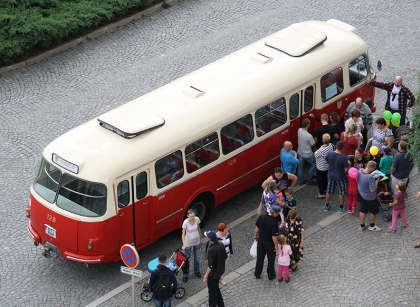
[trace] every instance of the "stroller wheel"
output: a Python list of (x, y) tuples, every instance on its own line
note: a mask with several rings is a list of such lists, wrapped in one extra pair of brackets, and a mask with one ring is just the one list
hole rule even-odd
[(148, 290), (145, 290), (141, 292), (141, 298), (142, 300), (147, 302), (152, 300), (152, 292)]
[(390, 221), (392, 218), (390, 213), (386, 212), (385, 212), (383, 216), (383, 220), (386, 222)]
[(183, 297), (185, 294), (185, 289), (182, 287), (178, 287), (175, 294), (175, 298), (179, 299)]

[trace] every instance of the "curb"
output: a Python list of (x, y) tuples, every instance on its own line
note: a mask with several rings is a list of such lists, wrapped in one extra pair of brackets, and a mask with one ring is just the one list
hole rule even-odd
[(136, 19), (138, 19), (146, 15), (157, 11), (163, 9), (162, 7), (163, 3), (169, 4), (177, 2), (179, 0), (165, 0), (145, 10), (114, 23), (103, 27), (92, 32), (84, 36), (58, 46), (37, 56), (33, 57), (21, 62), (4, 67), (0, 68), (0, 74), (25, 67), (41, 61), (51, 56), (59, 53), (84, 42), (88, 41), (124, 25)]

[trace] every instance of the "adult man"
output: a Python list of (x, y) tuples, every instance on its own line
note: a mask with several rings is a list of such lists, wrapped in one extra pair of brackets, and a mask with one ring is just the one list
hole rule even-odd
[(165, 265), (167, 258), (165, 254), (161, 253), (158, 257), (158, 265), (156, 269), (152, 271), (149, 283), (151, 289), (154, 289), (156, 283), (158, 283), (160, 278), (159, 278), (162, 273), (170, 273), (172, 288), (170, 292), (169, 290), (167, 295), (163, 297), (158, 297), (157, 293), (153, 293), (154, 297), (155, 305), (157, 307), (171, 307), (171, 300), (172, 296), (176, 293), (177, 287), (177, 281), (172, 270)]
[(339, 139), (340, 136), (337, 134), (335, 129), (333, 125), (328, 124), (328, 115), (324, 113), (325, 114), (322, 114), (320, 118), (321, 124), (316, 130), (314, 135), (315, 147), (317, 149), (319, 149), (322, 145), (322, 138), (323, 134), (327, 133), (330, 135), (330, 139)]
[(267, 182), (271, 180), (275, 180), (279, 187), (279, 189), (282, 193), (286, 188), (293, 190), (298, 181), (298, 177), (290, 173), (284, 172), (282, 168), (278, 167), (277, 166), (274, 170), (274, 174), (269, 176), (261, 185), (264, 190), (267, 186)]
[(316, 170), (316, 162), (315, 157), (312, 151), (312, 147), (315, 143), (315, 142), (311, 134), (308, 133), (308, 129), (310, 124), (310, 120), (306, 118), (302, 122), (302, 127), (298, 131), (298, 151), (299, 159), (298, 176), (299, 184), (301, 185), (305, 184), (304, 173), (305, 162), (307, 162), (311, 165), (308, 173), (306, 182), (310, 185), (317, 185), (313, 180)]
[(370, 211), (370, 224), (367, 230), (376, 231), (381, 231), (382, 229), (375, 225), (376, 216), (379, 211), (379, 204), (376, 195), (377, 186), (380, 179), (380, 177), (375, 179), (371, 174), (376, 168), (376, 162), (371, 160), (367, 163), (366, 168), (359, 170), (358, 181), (358, 199), (361, 205), (360, 210), (360, 226), (359, 230), (362, 231), (366, 229), (365, 220), (365, 215)]
[(297, 157), (297, 153), (291, 149), (293, 149), (293, 146), (290, 141), (285, 141), (283, 147), (280, 152), (280, 162), (282, 166), (284, 171), (288, 173), (295, 174), (297, 169), (297, 167), (299, 164), (299, 160)]
[(398, 145), (398, 153), (394, 157), (392, 161), (391, 170), (391, 187), (394, 192), (395, 190), (395, 185), (400, 181), (407, 183), (411, 168), (413, 164), (412, 159), (412, 153), (407, 151), (407, 145), (408, 145), (405, 141), (401, 141)]
[(415, 96), (409, 88), (402, 85), (402, 77), (397, 75), (394, 79), (394, 82), (384, 83), (371, 80), (365, 83), (381, 89), (385, 89), (387, 92), (387, 100), (385, 105), (385, 109), (389, 110), (393, 113), (398, 112), (401, 114), (400, 125), (405, 125), (406, 112), (407, 108), (411, 108), (415, 103)]
[(207, 231), (206, 235), (210, 242), (210, 245), (207, 251), (208, 267), (203, 279), (203, 282), (207, 284), (208, 288), (209, 296), (209, 307), (225, 307), (224, 303), (219, 286), (219, 281), (225, 270), (225, 262), (227, 257), (224, 245), (218, 241), (216, 233), (212, 231)]
[(350, 103), (347, 109), (344, 117), (344, 121), (345, 121), (351, 117), (352, 111), (356, 109), (359, 110), (361, 119), (362, 119), (363, 125), (363, 129), (361, 129), (361, 131), (363, 138), (363, 144), (366, 145), (367, 143), (367, 131), (371, 128), (373, 123), (373, 119), (371, 110), (367, 104), (363, 103), (362, 98), (358, 97), (359, 98), (356, 98), (355, 102)]
[(257, 249), (257, 259), (254, 274), (258, 280), (261, 276), (262, 271), (264, 263), (265, 255), (267, 255), (267, 272), (269, 280), (273, 280), (276, 276), (274, 265), (276, 252), (278, 247), (277, 237), (279, 233), (279, 227), (277, 217), (281, 209), (278, 205), (272, 205), (270, 211), (268, 215), (260, 215), (256, 222), (255, 234), (254, 235), (255, 240), (258, 240)]
[(339, 212), (342, 213), (346, 211), (346, 207), (344, 204), (344, 196), (346, 193), (347, 188), (346, 173), (349, 168), (346, 156), (341, 153), (344, 146), (344, 142), (340, 141), (336, 143), (336, 150), (328, 152), (325, 161), (329, 164), (328, 173), (328, 180), (325, 200), (324, 211), (329, 211), (329, 203), (331, 196), (335, 190), (335, 186), (337, 183), (339, 195), (339, 203), (340, 205)]

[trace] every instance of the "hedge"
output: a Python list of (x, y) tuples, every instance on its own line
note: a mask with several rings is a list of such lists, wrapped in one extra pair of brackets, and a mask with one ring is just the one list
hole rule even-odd
[(157, 1), (152, 0), (0, 0), (0, 66), (16, 60), (20, 56), (32, 48), (47, 47), (54, 43), (60, 42), (70, 36), (77, 34), (99, 25), (101, 22), (108, 21), (118, 16), (124, 15), (129, 10), (136, 7), (146, 7), (151, 5)]

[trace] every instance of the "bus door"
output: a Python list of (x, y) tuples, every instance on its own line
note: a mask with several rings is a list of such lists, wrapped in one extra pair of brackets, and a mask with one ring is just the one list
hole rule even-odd
[[(297, 133), (298, 129), (302, 127), (302, 123), (303, 119), (308, 118), (310, 119), (309, 115), (313, 109), (314, 105), (314, 94), (315, 84), (303, 88), (298, 92), (292, 93), (289, 99), (289, 109), (290, 127), (292, 139), (297, 139)], [(313, 135), (318, 125), (315, 125), (311, 119), (311, 125), (309, 127), (308, 132)], [(295, 146), (298, 144), (292, 144)]]
[(145, 170), (137, 174), (122, 180), (118, 183), (116, 193), (117, 195), (118, 211), (120, 225), (118, 230), (120, 234), (120, 241), (121, 245), (135, 243), (136, 247), (144, 244), (152, 239), (151, 218), (151, 201), (149, 193), (148, 177), (149, 171)]
[(314, 135), (316, 128), (320, 125), (318, 123), (313, 121), (309, 116), (309, 114), (313, 113), (315, 98), (315, 84), (312, 84), (301, 90), (301, 97), (303, 98), (301, 101), (301, 121), (306, 118), (310, 119), (311, 121), (311, 125), (309, 127), (308, 132), (313, 135)]

